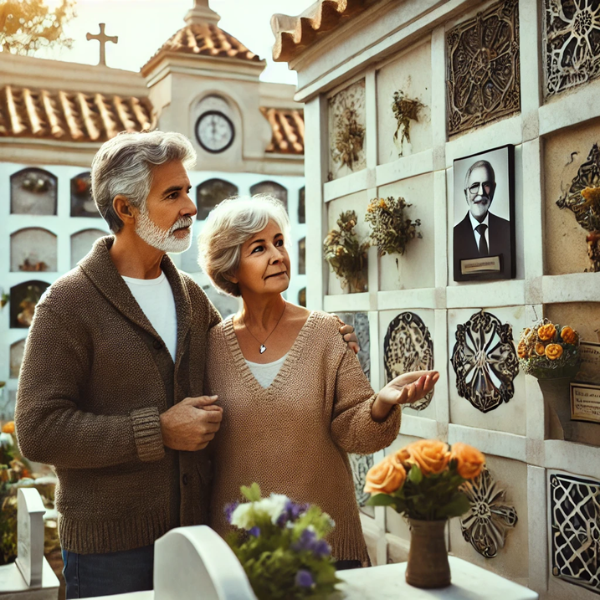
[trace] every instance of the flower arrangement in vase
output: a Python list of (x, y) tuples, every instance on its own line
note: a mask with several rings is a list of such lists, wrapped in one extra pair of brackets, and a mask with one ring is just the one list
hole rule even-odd
[(367, 291), (367, 284), (365, 270), (367, 263), (367, 253), (369, 246), (369, 242), (360, 242), (354, 229), (357, 223), (357, 216), (355, 211), (351, 210), (341, 213), (337, 221), (338, 229), (331, 229), (324, 241), (324, 255), (336, 275), (342, 282), (342, 287), (347, 288), (350, 293)]
[(407, 243), (416, 238), (422, 238), (422, 233), (417, 229), (422, 224), (419, 219), (412, 221), (404, 211), (412, 205), (406, 202), (404, 198), (387, 197), (389, 198), (374, 198), (368, 206), (365, 220), (371, 227), (370, 239), (372, 244), (378, 247), (380, 255), (392, 254), (396, 253), (401, 255), (405, 254)]
[(253, 483), (250, 487), (242, 486), (241, 493), (250, 502), (239, 504), (235, 503), (227, 506), (225, 510), (228, 521), (238, 529), (229, 535), (227, 541), (242, 565), (258, 600), (268, 600), (325, 599), (335, 591), (335, 584), (339, 581), (335, 574), (334, 560), (331, 556), (331, 548), (324, 538), (334, 527), (333, 520), (316, 505), (297, 504), (284, 495), (274, 494), (262, 499), (259, 484)]
[(444, 442), (436, 440), (418, 440), (387, 456), (367, 473), (365, 491), (372, 495), (367, 504), (373, 506), (388, 506), (408, 518), (411, 530), (411, 541), (406, 576), (407, 583), (419, 588), (440, 588), (450, 585), (450, 571), (444, 536), (445, 523), (449, 518), (460, 516), (470, 509), (469, 499), (462, 487), (465, 482), (475, 479), (481, 472), (485, 463), (485, 456), (472, 446), (458, 442), (450, 446)]
[(522, 371), (535, 377), (539, 380), (543, 379), (574, 378), (579, 368), (580, 359), (579, 346), (579, 335), (569, 326), (562, 326), (555, 324), (544, 318), (533, 326), (523, 330), (517, 348), (517, 352)]

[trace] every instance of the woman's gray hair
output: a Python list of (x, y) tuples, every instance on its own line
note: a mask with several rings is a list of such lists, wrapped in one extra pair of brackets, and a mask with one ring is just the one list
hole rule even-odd
[(230, 280), (236, 273), (239, 267), (242, 245), (254, 235), (264, 229), (272, 219), (283, 232), (285, 243), (289, 239), (290, 225), (289, 218), (282, 202), (270, 195), (260, 194), (252, 197), (242, 197), (225, 200), (213, 209), (205, 222), (198, 241), (200, 265), (215, 287), (231, 296), (241, 296), (238, 285)]
[(138, 133), (122, 133), (103, 144), (93, 159), (91, 175), (92, 194), (100, 213), (104, 218), (113, 232), (118, 233), (124, 225), (113, 206), (113, 200), (118, 195), (124, 195), (133, 207), (143, 210), (152, 185), (152, 167), (174, 160), (180, 160), (186, 168), (192, 168), (196, 161), (196, 153), (188, 139), (181, 134), (172, 132), (153, 131)]

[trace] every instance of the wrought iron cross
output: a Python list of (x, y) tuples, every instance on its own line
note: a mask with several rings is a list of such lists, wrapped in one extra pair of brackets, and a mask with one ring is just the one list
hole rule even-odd
[(91, 33), (87, 33), (86, 38), (88, 41), (93, 40), (98, 40), (100, 44), (100, 58), (99, 65), (107, 66), (106, 65), (105, 47), (107, 42), (112, 42), (116, 44), (118, 43), (118, 36), (107, 36), (105, 33), (105, 23), (99, 23), (100, 33), (96, 35), (92, 35)]

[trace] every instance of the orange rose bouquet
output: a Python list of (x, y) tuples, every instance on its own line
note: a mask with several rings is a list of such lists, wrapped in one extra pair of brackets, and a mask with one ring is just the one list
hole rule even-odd
[(468, 511), (470, 506), (467, 496), (461, 488), (465, 481), (474, 479), (479, 475), (485, 463), (485, 456), (474, 447), (458, 442), (451, 446), (438, 440), (419, 440), (390, 455), (369, 470), (366, 479), (365, 491), (372, 495), (366, 504), (374, 506), (389, 506), (411, 519), (428, 521), (441, 520), (461, 515)]
[(517, 348), (520, 364), (523, 371), (539, 379), (550, 379), (568, 377), (574, 377), (578, 370), (580, 362), (579, 345), (579, 334), (569, 326), (562, 326), (552, 323), (547, 319), (543, 319), (531, 327), (523, 330)]

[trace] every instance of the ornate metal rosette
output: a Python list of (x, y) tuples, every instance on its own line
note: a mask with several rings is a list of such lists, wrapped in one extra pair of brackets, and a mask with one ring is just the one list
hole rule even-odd
[(494, 558), (500, 549), (504, 547), (508, 529), (514, 528), (518, 520), (516, 509), (503, 504), (506, 493), (494, 480), (488, 469), (485, 466), (481, 473), (475, 480), (465, 483), (463, 487), (471, 505), (470, 509), (460, 520), (461, 529), (464, 539), (469, 542), (478, 553), (487, 558)]
[(456, 373), (458, 393), (480, 411), (485, 413), (498, 407), (503, 401), (508, 402), (514, 395), (513, 381), (519, 370), (518, 359), (514, 346), (511, 326), (507, 324), (503, 325), (497, 317), (482, 310), (471, 317), (467, 323), (457, 325), (456, 342), (453, 350), (451, 362)]
[[(433, 352), (433, 344), (429, 330), (417, 314), (410, 312), (404, 312), (397, 316), (389, 325), (384, 341), (384, 360), (387, 382), (404, 373), (420, 370), (432, 370), (434, 365)], [(431, 402), (433, 395), (433, 390), (422, 399), (407, 406), (419, 411), (425, 409)]]
[(543, 37), (545, 88), (546, 95), (551, 96), (600, 76), (600, 0), (544, 0), (544, 24), (542, 33)]
[(550, 490), (552, 575), (581, 586), (600, 594), (600, 482), (554, 473), (550, 478)]
[(364, 492), (367, 473), (374, 463), (373, 456), (371, 455), (348, 454), (352, 471), (356, 499), (359, 506), (364, 506), (369, 498), (371, 494)]
[(589, 203), (581, 196), (581, 191), (588, 187), (600, 187), (600, 150), (597, 144), (593, 144), (586, 161), (579, 168), (577, 174), (573, 179), (568, 191), (557, 201), (557, 205), (561, 208), (568, 208), (573, 212), (579, 225), (587, 231), (594, 231), (600, 229), (600, 220), (597, 213)]
[(447, 50), (447, 128), (450, 135), (487, 123), (495, 119), (520, 111), (519, 22), (517, 0), (504, 0), (448, 31), (446, 40)]

